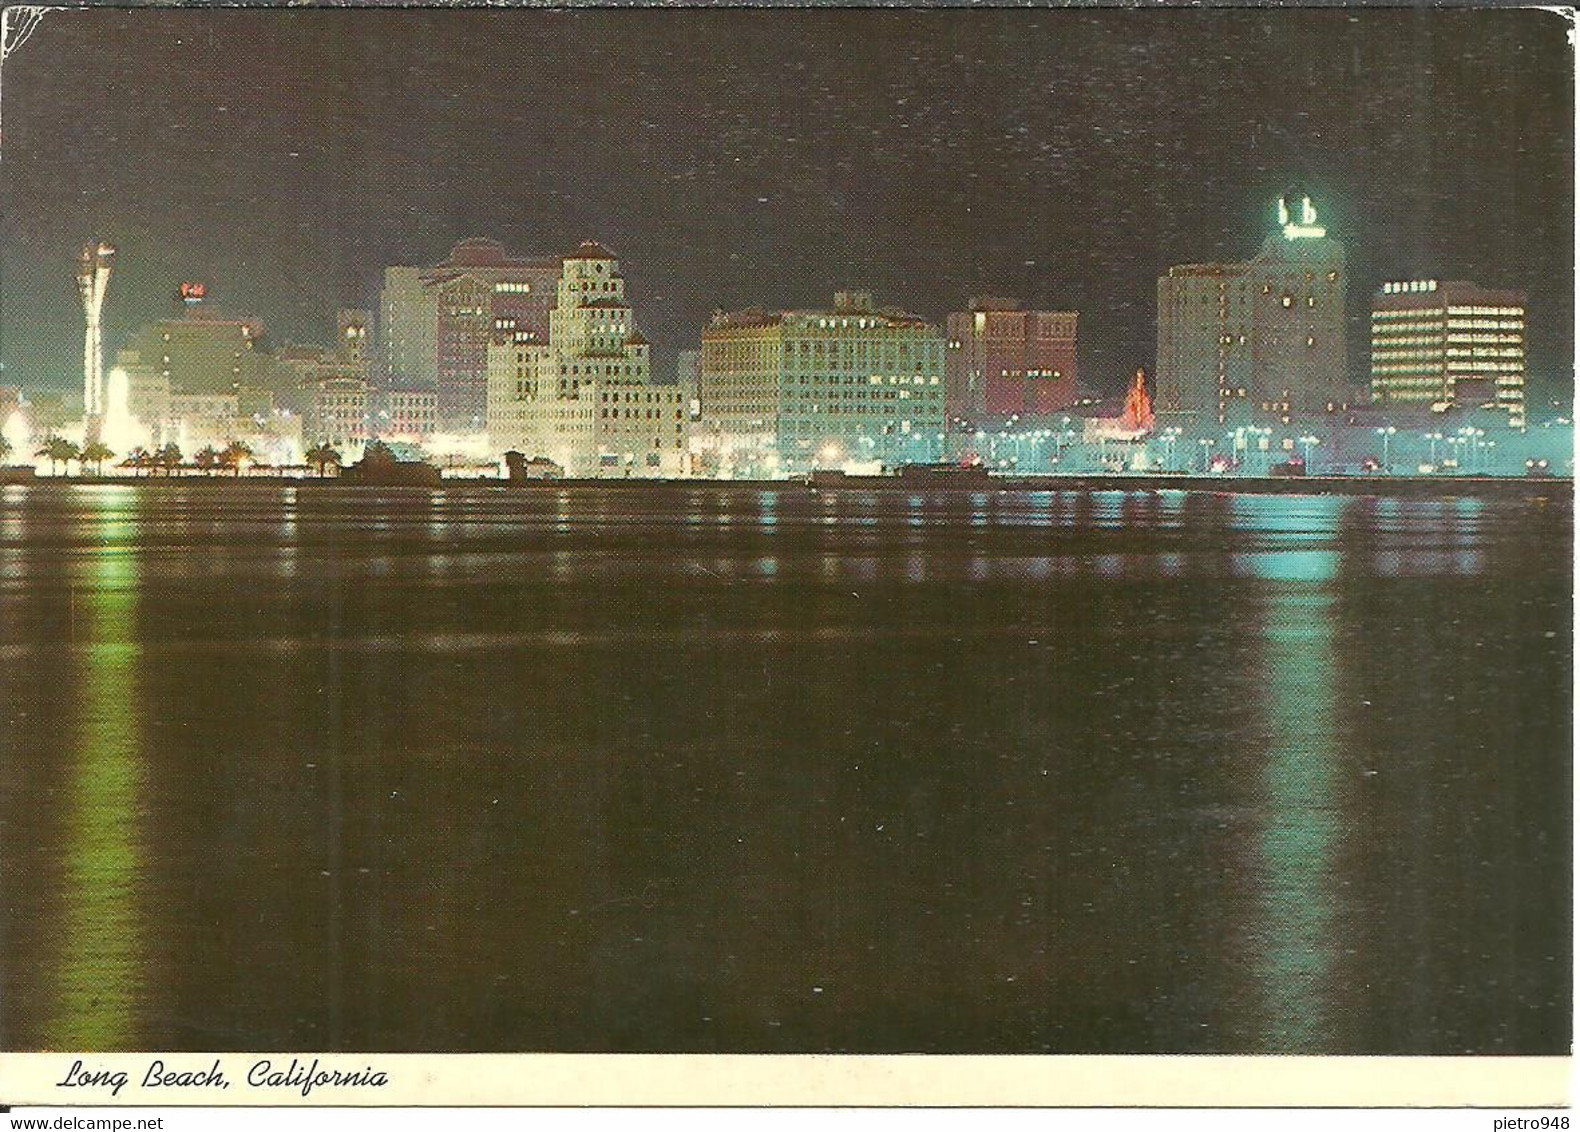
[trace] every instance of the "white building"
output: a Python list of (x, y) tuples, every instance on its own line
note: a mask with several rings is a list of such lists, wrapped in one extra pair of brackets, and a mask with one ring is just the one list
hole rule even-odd
[(699, 378), (703, 441), (715, 447), (720, 466), (749, 474), (877, 462), (894, 464), (938, 459), (945, 426), (944, 339), (937, 327), (896, 308), (876, 308), (868, 292), (839, 292), (831, 310), (717, 312), (703, 331)]
[(486, 413), (491, 447), (498, 455), (510, 450), (555, 461), (572, 477), (669, 477), (685, 473), (687, 429), (682, 388), (652, 382), (650, 346), (636, 329), (615, 255), (596, 243), (586, 243), (563, 261), (547, 343), (517, 329), (501, 328), (489, 349)]

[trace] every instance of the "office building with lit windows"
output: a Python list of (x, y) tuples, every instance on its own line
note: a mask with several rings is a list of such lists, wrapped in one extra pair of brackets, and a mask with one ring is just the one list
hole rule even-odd
[(703, 433), (716, 448), (722, 465), (794, 470), (821, 465), (932, 460), (941, 452), (945, 420), (945, 341), (936, 326), (896, 308), (877, 308), (867, 292), (839, 292), (831, 309), (770, 312), (759, 309), (717, 313), (703, 331), (699, 378)]
[(1025, 311), (1016, 300), (988, 297), (972, 298), (967, 311), (950, 313), (946, 320), (946, 412), (950, 420), (976, 425), (1013, 417), (1036, 418), (1064, 410), (1075, 401), (1077, 312)]
[(1346, 274), (1344, 248), (1320, 226), (1310, 198), (1296, 190), (1277, 202), (1277, 225), (1256, 256), (1245, 262), (1193, 264), (1172, 267), (1158, 281), (1157, 406), (1161, 419), (1182, 418), (1200, 428), (1264, 417), (1287, 422), (1294, 416), (1339, 412), (1356, 398), (1347, 371), (1345, 336)]
[(142, 327), (130, 336), (124, 348), (152, 371), (166, 380), (173, 393), (235, 395), (241, 387), (262, 387), (271, 384), (273, 361), (260, 347), (265, 328), (261, 319), (224, 317), (199, 307), (180, 317), (167, 319)]
[(513, 258), (496, 241), (474, 237), (456, 244), (445, 262), (431, 267), (387, 267), (379, 310), (380, 383), (390, 388), (435, 388), (441, 427), (461, 431), (481, 430), (484, 425), (489, 347), (500, 320), (509, 321), (517, 332), (545, 342), (561, 267), (561, 257)]
[(1387, 282), (1373, 296), (1371, 316), (1371, 395), (1377, 404), (1473, 408), (1492, 406), (1507, 413), (1511, 426), (1525, 427), (1525, 296), (1519, 292), (1488, 290), (1470, 283), (1430, 280)]
[(677, 476), (686, 472), (688, 427), (681, 386), (652, 382), (650, 345), (637, 329), (616, 256), (606, 248), (590, 241), (564, 259), (545, 343), (534, 332), (500, 322), (488, 351), (487, 418), (491, 448), (500, 455), (512, 450), (553, 461), (572, 477), (636, 478)]

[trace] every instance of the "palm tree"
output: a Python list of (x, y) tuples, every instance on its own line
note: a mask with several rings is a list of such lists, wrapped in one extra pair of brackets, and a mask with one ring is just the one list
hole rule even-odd
[(58, 474), (58, 467), (63, 464), (69, 465), (70, 461), (78, 458), (79, 450), (77, 445), (62, 437), (51, 435), (46, 440), (42, 447), (34, 454), (38, 457), (50, 459), (52, 475)]
[(211, 472), (220, 465), (221, 459), (219, 451), (210, 445), (199, 450), (193, 457), (193, 463), (206, 474)]
[(80, 454), (79, 459), (84, 463), (90, 463), (94, 465), (96, 475), (102, 475), (102, 466), (104, 461), (112, 458), (116, 454), (101, 441), (96, 440), (85, 445)]
[(153, 459), (156, 465), (163, 468), (167, 477), (182, 464), (183, 455), (178, 445), (173, 442), (167, 442), (154, 454)]
[(321, 479), (325, 474), (326, 467), (332, 465), (338, 468), (343, 464), (343, 458), (339, 451), (327, 442), (321, 442), (306, 453), (306, 461), (317, 468), (318, 475)]
[(120, 465), (124, 468), (130, 468), (137, 472), (147, 473), (153, 462), (153, 458), (143, 446), (134, 447)]
[(10, 441), (0, 434), (0, 461), (5, 460), (10, 454), (12, 450), (12, 446)]
[(232, 469), (234, 475), (239, 477), (240, 468), (242, 463), (253, 455), (253, 450), (244, 441), (233, 439), (220, 454), (220, 462), (224, 466)]

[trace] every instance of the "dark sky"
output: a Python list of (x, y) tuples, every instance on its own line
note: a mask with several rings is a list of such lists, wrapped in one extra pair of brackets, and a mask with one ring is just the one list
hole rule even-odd
[(106, 308), (109, 351), (134, 327), (163, 314), (179, 279), (207, 280), (218, 304), (265, 318), (273, 340), (327, 341), (335, 306), (369, 303), (384, 264), (433, 262), (463, 235), (492, 234), (520, 253), (558, 252), (595, 237), (621, 254), (638, 320), (666, 358), (691, 344), (714, 306), (818, 306), (839, 286), (859, 286), (937, 320), (983, 289), (1082, 313), (1082, 373), (1101, 389), (1154, 360), (1155, 278), (1169, 263), (1248, 256), (1259, 246), (1279, 190), (1301, 181), (1351, 255), (1352, 371), (1363, 374), (1366, 297), (1380, 279), (1432, 275), (1529, 290), (1532, 379), (1567, 397), (1573, 359), (1573, 91), (1565, 22), (1544, 12), (1342, 11), (349, 11), (142, 10), (54, 12), (4, 70), (0, 342), (5, 384), (77, 387), (82, 327), (72, 278), (75, 249), (95, 237), (121, 249)]

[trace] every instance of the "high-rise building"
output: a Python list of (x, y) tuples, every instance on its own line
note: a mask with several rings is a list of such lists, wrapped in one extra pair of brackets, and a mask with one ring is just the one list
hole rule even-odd
[(1470, 283), (1429, 280), (1386, 282), (1373, 296), (1371, 316), (1371, 392), (1374, 403), (1477, 407), (1491, 404), (1508, 413), (1511, 426), (1525, 426), (1525, 295), (1519, 292), (1488, 290)]
[(488, 351), (487, 422), (491, 446), (498, 454), (515, 449), (527, 456), (551, 459), (570, 476), (642, 477), (675, 476), (685, 471), (687, 430), (680, 386), (652, 382), (650, 345), (637, 330), (616, 255), (591, 241), (563, 260), (545, 342), (532, 330), (500, 322)]
[(976, 425), (993, 418), (1044, 416), (1067, 408), (1075, 400), (1077, 312), (1025, 311), (1016, 300), (987, 297), (972, 298), (967, 311), (950, 313), (947, 318), (946, 384), (946, 412), (951, 420), (964, 420)]
[(1245, 262), (1192, 264), (1171, 267), (1158, 282), (1157, 407), (1161, 414), (1192, 416), (1199, 425), (1224, 423), (1239, 410), (1250, 415), (1266, 414), (1288, 422), (1293, 414), (1334, 413), (1356, 397), (1347, 373), (1345, 338), (1345, 259), (1342, 244), (1326, 235), (1308, 195), (1292, 190), (1277, 202), (1277, 226), (1256, 256)]
[(944, 429), (944, 340), (936, 326), (896, 308), (876, 308), (867, 292), (839, 292), (832, 309), (768, 312), (758, 309), (716, 314), (703, 332), (699, 380), (702, 418), (725, 462), (753, 462), (771, 453), (788, 468), (851, 462), (937, 459)]
[(126, 347), (140, 362), (168, 380), (173, 393), (185, 394), (235, 394), (241, 386), (267, 387), (274, 378), (272, 361), (260, 346), (266, 328), (258, 318), (229, 318), (211, 313), (207, 308), (194, 308), (184, 317), (166, 319), (139, 329), (130, 336)]
[(558, 257), (524, 259), (509, 257), (497, 241), (475, 237), (456, 244), (445, 262), (431, 267), (387, 267), (380, 305), (381, 382), (394, 388), (436, 388), (441, 426), (461, 430), (482, 429), (485, 412), (489, 347), (501, 319), (510, 321), (518, 333), (546, 342), (561, 262)]

